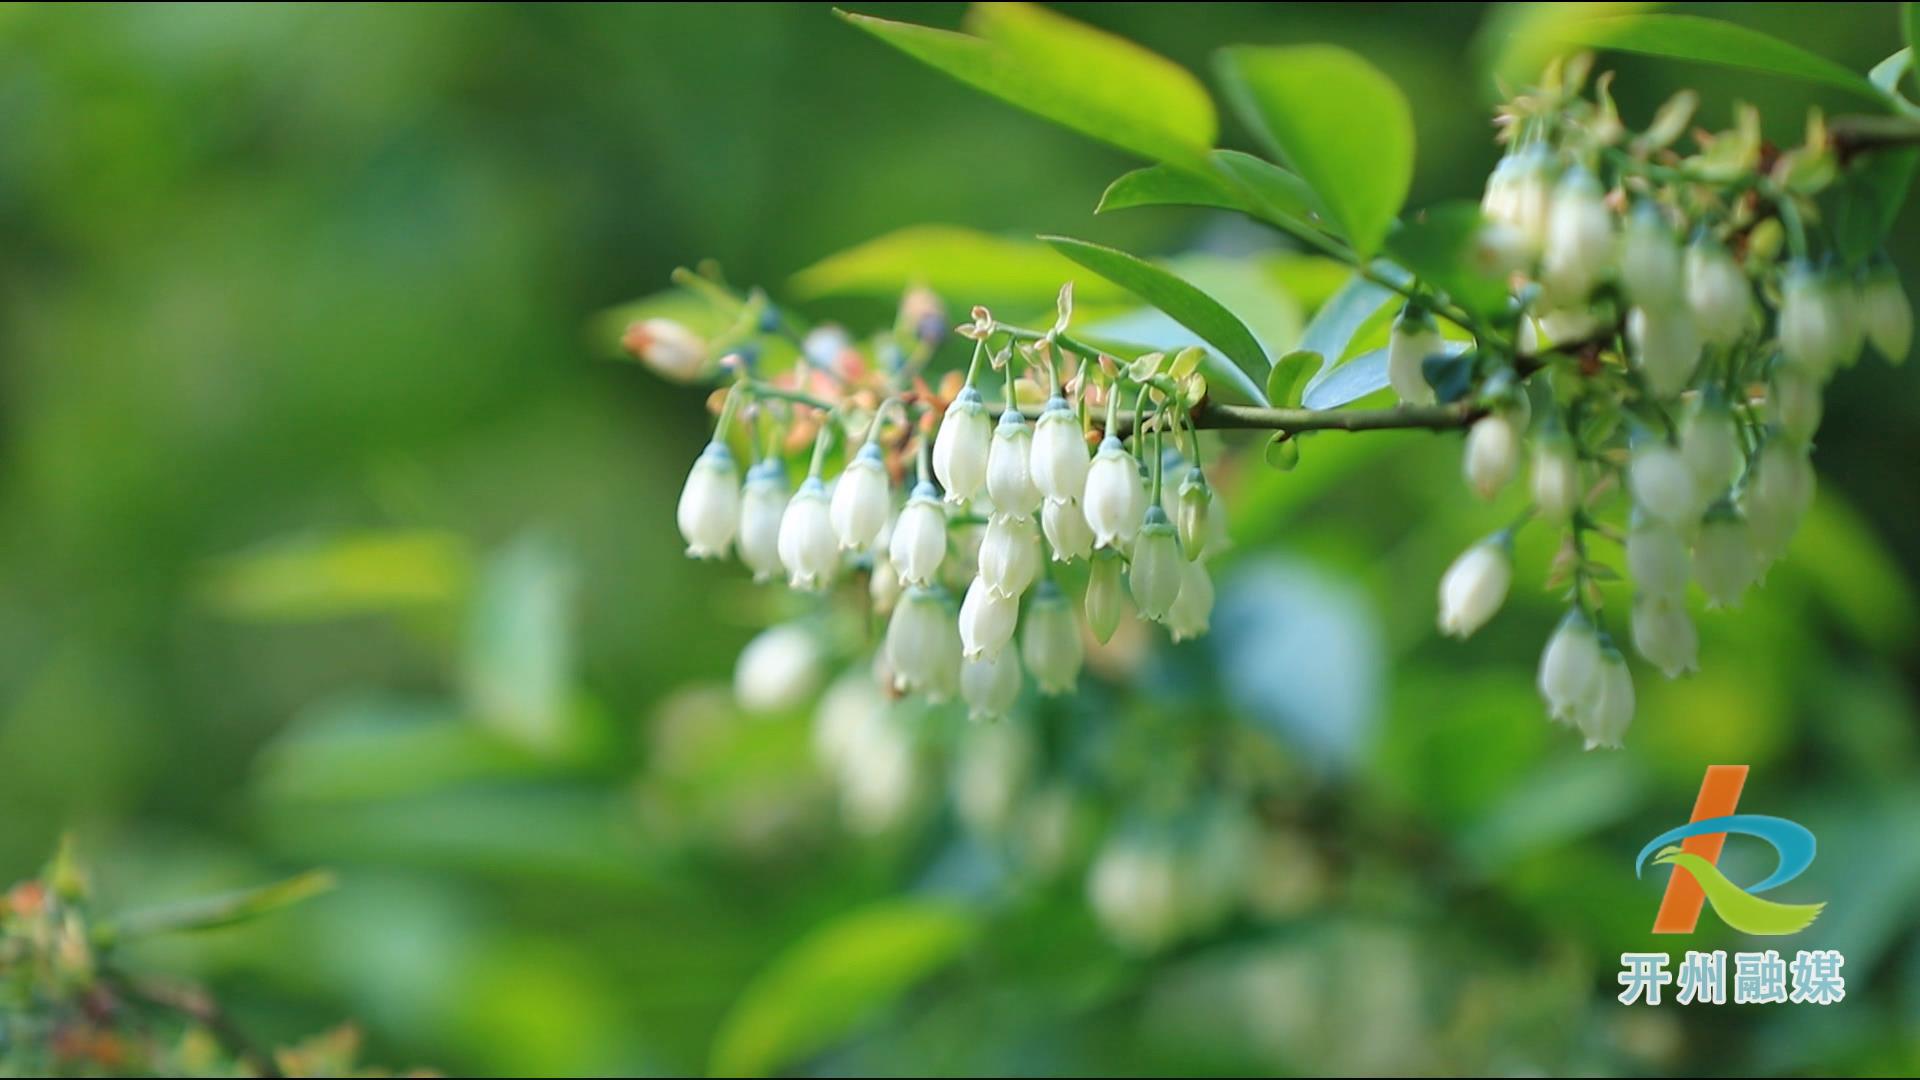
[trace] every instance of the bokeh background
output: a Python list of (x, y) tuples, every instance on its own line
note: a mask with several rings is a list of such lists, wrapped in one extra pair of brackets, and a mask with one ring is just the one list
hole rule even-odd
[[(683, 560), (672, 500), (707, 431), (699, 391), (666, 385), (595, 340), (593, 317), (704, 257), (773, 292), (821, 256), (910, 223), (949, 222), (1014, 236), (1057, 231), (1161, 253), (1272, 243), (1236, 221), (1196, 211), (1090, 212), (1126, 158), (975, 95), (808, 5), (0, 6), (0, 880), (27, 877), (72, 829), (110, 907), (196, 895), (324, 864), (341, 875), (334, 893), (257, 925), (145, 946), (139, 965), (205, 979), (262, 1040), (285, 1040), (352, 1018), (378, 1061), (484, 1074), (701, 1071), (714, 1064), (808, 1072), (1894, 1072), (1920, 1067), (1920, 757), (1916, 734), (1920, 365), (1863, 364), (1836, 381), (1819, 444), (1820, 503), (1790, 555), (1739, 613), (1702, 616), (1702, 674), (1669, 684), (1637, 665), (1642, 704), (1625, 752), (1588, 755), (1542, 718), (1530, 681), (1556, 601), (1524, 583), (1499, 621), (1464, 645), (1432, 631), (1433, 581), (1460, 546), (1504, 520), (1463, 494), (1454, 442), (1417, 434), (1309, 439), (1296, 473), (1246, 467), (1230, 478), (1235, 539), (1215, 634), (1103, 677), (1047, 724), (1104, 725), (1139, 784), (1062, 817), (1060, 855), (1046, 873), (1013, 873), (997, 851), (1022, 827), (948, 805), (977, 749), (962, 725), (928, 727), (899, 813), (861, 816), (815, 764), (805, 706), (747, 717), (727, 691), (737, 653), (763, 624), (798, 613), (730, 567)], [(1685, 815), (1706, 762), (1752, 764), (1745, 808), (1806, 821), (1822, 844), (1799, 898), (1835, 901), (1798, 947), (1843, 948), (1849, 992), (1843, 1006), (1627, 1010), (1611, 999), (1622, 949), (1743, 946), (1708, 920), (1687, 944), (1646, 935), (1660, 885), (1631, 875), (1639, 844)], [(1511, 12), (1467, 4), (1320, 5), (1061, 5), (1203, 72), (1221, 44), (1333, 41), (1362, 51), (1403, 85), (1420, 123), (1414, 203), (1475, 194), (1492, 160), (1489, 71)], [(1201, 739), (1233, 748), (1235, 802), (1261, 836), (1246, 899), (1216, 926), (1154, 950), (1127, 947), (1087, 904), (1087, 852)], [(1608, 57), (1630, 123), (1691, 84), (1713, 124), (1746, 99), (1789, 141), (1823, 92), (1726, 71)], [(1898, 40), (1892, 5), (1676, 5), (1754, 25), (1864, 71)], [(1920, 215), (1907, 211), (1891, 254), (1920, 275)], [(909, 4), (886, 15), (952, 27), (958, 5)], [(1522, 545), (1521, 582), (1540, 580), (1548, 550)], [(836, 624), (833, 654), (854, 652), (861, 628)]]

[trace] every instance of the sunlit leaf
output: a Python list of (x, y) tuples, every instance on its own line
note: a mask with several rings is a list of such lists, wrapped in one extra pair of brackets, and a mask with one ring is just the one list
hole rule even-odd
[(883, 902), (842, 916), (818, 928), (779, 957), (746, 987), (715, 1035), (709, 1070), (715, 1076), (763, 1076), (782, 1071), (833, 1045), (889, 1006), (911, 987), (953, 960), (976, 931), (974, 917), (960, 907), (927, 901), (899, 900)]
[(1321, 215), (1312, 193), (1301, 178), (1266, 161), (1238, 151), (1215, 150), (1210, 157), (1214, 171), (1210, 176), (1168, 166), (1152, 166), (1126, 173), (1109, 185), (1095, 212), (1101, 212), (1145, 206), (1178, 205), (1208, 207), (1237, 211), (1261, 220), (1295, 230), (1318, 229)]
[(553, 542), (531, 534), (516, 540), (488, 563), (470, 613), (463, 675), (467, 700), (478, 719), (500, 733), (531, 748), (554, 750), (569, 742), (569, 681), (573, 654), (574, 576), (571, 566)]
[(1644, 13), (1601, 17), (1573, 22), (1556, 29), (1562, 40), (1572, 44), (1754, 70), (1839, 88), (1884, 103), (1886, 98), (1869, 80), (1829, 59), (1750, 28), (1699, 16), (1658, 13)]
[(1307, 388), (1303, 401), (1306, 407), (1316, 409), (1335, 409), (1388, 387), (1388, 352), (1384, 347), (1363, 354), (1327, 371)]
[(451, 603), (462, 595), (472, 572), (465, 540), (453, 534), (427, 530), (396, 530), (294, 538), (221, 560), (213, 566), (203, 589), (208, 603), (223, 614), (244, 619), (302, 621), (417, 610)]
[(207, 930), (239, 924), (275, 912), (331, 890), (338, 883), (331, 872), (315, 869), (269, 885), (131, 912), (109, 923), (104, 929), (117, 939), (128, 939), (162, 933)]
[(1234, 47), (1220, 53), (1219, 69), (1229, 97), (1241, 117), (1312, 190), (1334, 226), (1362, 256), (1376, 253), (1406, 196), (1412, 177), (1414, 146), (1413, 116), (1404, 96), (1394, 82), (1356, 54), (1330, 45)]
[(1210, 98), (1189, 72), (1144, 48), (1034, 5), (1022, 4), (977, 4), (968, 24), (979, 36), (844, 12), (841, 17), (915, 58), (979, 90), (1073, 130), (1149, 158), (1200, 169), (1216, 134), (1217, 121)]
[(1262, 388), (1269, 365), (1265, 352), (1248, 328), (1221, 304), (1179, 276), (1123, 251), (1065, 237), (1051, 236), (1042, 239), (1073, 260), (1133, 293), (1213, 345), (1229, 363), (1208, 364), (1207, 372), (1224, 389), (1230, 385), (1239, 392), (1231, 397), (1254, 403), (1263, 401)]
[(791, 277), (793, 295), (801, 299), (840, 297), (896, 298), (908, 285), (923, 285), (955, 302), (1038, 306), (1052, 302), (1064, 280), (1078, 275), (1077, 296), (1084, 303), (1109, 303), (1126, 298), (1126, 291), (1103, 280), (1079, 274), (1075, 264), (1044, 244), (1028, 239), (1009, 239), (957, 226), (917, 225), (893, 231), (823, 259)]
[(1279, 408), (1299, 407), (1307, 381), (1322, 367), (1323, 359), (1319, 354), (1309, 351), (1294, 351), (1284, 356), (1274, 364), (1266, 383), (1266, 394), (1269, 405)]

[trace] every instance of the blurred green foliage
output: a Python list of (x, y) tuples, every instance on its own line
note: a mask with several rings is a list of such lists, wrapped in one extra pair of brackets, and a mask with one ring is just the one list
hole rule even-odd
[[(28, 878), (64, 827), (83, 836), (112, 909), (204, 895), (323, 863), (340, 875), (334, 892), (245, 928), (127, 945), (131, 963), (206, 980), (263, 1043), (288, 1042), (350, 1015), (366, 1028), (371, 1057), (484, 1073), (731, 1071), (1089, 1072), (1454, 1071), (1911, 1072), (1920, 1066), (1920, 863), (1914, 583), (1920, 540), (1906, 464), (1920, 458), (1915, 371), (1864, 364), (1835, 383), (1820, 444), (1821, 502), (1790, 557), (1738, 615), (1702, 618), (1703, 673), (1682, 683), (1647, 681), (1627, 752), (1584, 756), (1541, 721), (1530, 678), (1554, 597), (1518, 587), (1510, 611), (1467, 645), (1435, 639), (1431, 585), (1454, 552), (1503, 516), (1462, 496), (1454, 443), (1419, 433), (1304, 438), (1296, 471), (1265, 470), (1251, 452), (1230, 482), (1245, 628), (1159, 654), (1086, 693), (1080, 707), (1146, 768), (1213, 728), (1256, 777), (1265, 842), (1244, 915), (1152, 958), (1114, 945), (1089, 913), (1083, 874), (1091, 825), (1067, 812), (1060, 874), (1012, 881), (980, 838), (929, 797), (880, 837), (850, 837), (812, 757), (807, 709), (743, 716), (724, 684), (752, 628), (797, 613), (730, 570), (681, 559), (671, 500), (705, 433), (699, 397), (607, 360), (589, 320), (704, 256), (817, 316), (884, 322), (901, 268), (822, 258), (908, 225), (961, 224), (1006, 237), (1013, 252), (964, 250), (919, 268), (964, 311), (972, 260), (1014, 295), (1045, 301), (1070, 264), (1024, 238), (1058, 231), (1216, 266), (1266, 240), (1203, 208), (1092, 216), (1105, 184), (1134, 162), (946, 82), (813, 6), (13, 6), (0, 8), (0, 856), (0, 880)], [(1832, 899), (1817, 944), (1846, 951), (1849, 1000), (1834, 1010), (1623, 1011), (1610, 997), (1620, 950), (1675, 947), (1646, 933), (1658, 886), (1632, 879), (1631, 852), (1686, 811), (1705, 762), (1749, 762), (1752, 808), (1804, 820), (1822, 841), (1806, 887)], [(1538, 66), (1500, 30), (1565, 17), (1543, 5), (1073, 5), (1073, 12), (1205, 74), (1221, 45), (1337, 42), (1368, 55), (1415, 103), (1414, 204), (1475, 195), (1492, 160), (1489, 76)], [(1808, 103), (1845, 111), (1850, 94), (1646, 58), (1608, 55), (1622, 111), (1641, 118), (1682, 85), (1700, 88), (1706, 119), (1750, 100), (1791, 140)], [(1864, 71), (1898, 38), (1891, 5), (1698, 5)], [(1254, 333), (1288, 339), (1336, 285), (1290, 254), (1273, 271), (1289, 298)], [(915, 770), (928, 794), (972, 736), (933, 726)], [(954, 26), (957, 5), (898, 5), (886, 17)], [(1889, 248), (1913, 281), (1917, 217), (1907, 211)], [(826, 621), (837, 657), (855, 655), (870, 628)], [(1541, 581), (1551, 552), (1522, 540), (1518, 581)], [(1732, 944), (1706, 922), (1691, 947)]]

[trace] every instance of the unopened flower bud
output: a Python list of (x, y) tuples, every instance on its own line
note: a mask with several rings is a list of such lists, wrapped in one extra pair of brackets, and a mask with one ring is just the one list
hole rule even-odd
[(1135, 604), (1143, 616), (1154, 621), (1164, 621), (1181, 588), (1181, 557), (1175, 529), (1159, 506), (1149, 508), (1134, 544), (1129, 582)]
[(1154, 952), (1173, 941), (1182, 929), (1181, 898), (1177, 864), (1172, 847), (1159, 840), (1118, 833), (1100, 851), (1090, 868), (1087, 887), (1089, 905), (1103, 928), (1121, 944), (1139, 952)]
[(1034, 433), (1022, 414), (1010, 405), (1003, 413), (994, 431), (988, 456), (987, 489), (997, 512), (1018, 517), (1030, 516), (1040, 505), (1041, 493), (1034, 483), (1029, 467)]
[(1654, 396), (1662, 399), (1673, 398), (1687, 387), (1699, 365), (1702, 349), (1701, 339), (1693, 317), (1686, 309), (1677, 307), (1650, 309), (1636, 307), (1630, 311), (1627, 322), (1627, 335), (1631, 358)]
[(1823, 415), (1823, 384), (1820, 378), (1798, 367), (1783, 365), (1773, 372), (1770, 401), (1772, 419), (1786, 435), (1800, 442), (1809, 442), (1818, 429)]
[(1085, 603), (1087, 621), (1094, 638), (1103, 644), (1110, 640), (1121, 620), (1125, 602), (1122, 580), (1122, 558), (1111, 549), (1103, 549), (1095, 554), (1091, 560)]
[(1743, 464), (1743, 456), (1738, 431), (1733, 418), (1722, 397), (1710, 390), (1682, 425), (1680, 449), (1695, 479), (1697, 498), (1709, 502), (1724, 493), (1738, 476)]
[(1116, 547), (1128, 543), (1139, 530), (1149, 499), (1136, 461), (1115, 437), (1108, 436), (1090, 466), (1082, 509), (1098, 548)]
[(989, 520), (979, 553), (979, 577), (996, 595), (1017, 598), (1024, 594), (1038, 576), (1042, 561), (1037, 527), (1032, 519), (996, 512)]
[(1629, 300), (1637, 306), (1655, 309), (1667, 309), (1682, 306), (1684, 298), (1681, 248), (1658, 208), (1652, 202), (1642, 202), (1629, 217), (1622, 240), (1620, 263), (1620, 282)]
[(1764, 560), (1776, 559), (1783, 553), (1812, 503), (1816, 485), (1816, 478), (1805, 446), (1784, 438), (1772, 438), (1761, 448), (1743, 488), (1740, 504), (1753, 533), (1757, 551)]
[(813, 634), (797, 625), (782, 624), (763, 631), (743, 649), (736, 663), (734, 675), (735, 698), (746, 711), (759, 713), (776, 712), (796, 707), (809, 698), (818, 687), (821, 676), (821, 648)]
[(1418, 305), (1408, 304), (1396, 320), (1388, 344), (1388, 375), (1390, 384), (1402, 402), (1408, 404), (1432, 404), (1436, 394), (1424, 375), (1424, 360), (1444, 351), (1444, 342), (1431, 315)]
[(1172, 640), (1177, 642), (1201, 636), (1208, 633), (1215, 595), (1212, 579), (1203, 562), (1195, 560), (1187, 562), (1181, 570), (1180, 588), (1165, 621)]
[(622, 339), (623, 346), (655, 372), (673, 381), (690, 382), (699, 379), (707, 373), (710, 356), (709, 345), (688, 327), (674, 320), (662, 318), (652, 318), (634, 322), (626, 330)]
[(968, 587), (959, 612), (958, 629), (963, 655), (970, 659), (999, 653), (1011, 639), (1018, 619), (1018, 597), (996, 594), (978, 577)]
[(1698, 491), (1693, 472), (1679, 450), (1662, 439), (1646, 438), (1634, 449), (1629, 467), (1628, 481), (1635, 503), (1651, 517), (1676, 526), (1682, 525), (1699, 512)]
[(1632, 631), (1635, 647), (1642, 657), (1657, 667), (1670, 679), (1698, 669), (1698, 634), (1681, 598), (1643, 595), (1635, 598), (1632, 615)]
[(1636, 513), (1627, 537), (1626, 550), (1628, 569), (1637, 589), (1643, 593), (1663, 597), (1683, 596), (1690, 574), (1690, 558), (1685, 540), (1675, 526), (1644, 513)]
[(1048, 500), (1041, 509), (1042, 530), (1055, 562), (1067, 562), (1088, 557), (1093, 550), (1094, 536), (1086, 521), (1079, 502), (1075, 500), (1058, 501)]
[(1190, 468), (1179, 487), (1175, 511), (1172, 515), (1183, 552), (1190, 561), (1199, 559), (1210, 538), (1209, 518), (1213, 497), (1203, 471), (1197, 465)]
[(769, 459), (749, 468), (742, 498), (740, 529), (737, 544), (742, 561), (752, 571), (755, 582), (768, 582), (779, 576), (783, 570), (778, 545), (780, 525), (789, 497), (785, 468), (777, 459)]
[(909, 585), (931, 585), (947, 552), (946, 516), (937, 492), (930, 484), (922, 483), (917, 487), (898, 517), (892, 529), (888, 554), (892, 567), (902, 582)]
[(1732, 344), (1748, 331), (1753, 322), (1753, 289), (1741, 267), (1722, 246), (1703, 237), (1690, 245), (1685, 256), (1685, 298), (1701, 334), (1707, 342), (1718, 345)]
[(1599, 184), (1585, 169), (1574, 168), (1558, 183), (1549, 213), (1540, 280), (1551, 306), (1566, 306), (1583, 302), (1597, 284), (1611, 275), (1615, 253), (1615, 237), (1612, 217), (1604, 202)]
[(957, 690), (961, 659), (961, 644), (944, 591), (932, 588), (917, 587), (906, 590), (890, 621), (886, 638), (886, 651), (896, 690), (923, 694), (938, 700)]
[(1056, 695), (1073, 691), (1085, 657), (1077, 621), (1064, 595), (1049, 580), (1038, 589), (1022, 624), (1021, 657), (1043, 695)]
[(876, 559), (869, 576), (868, 594), (873, 614), (883, 618), (890, 616), (902, 593), (904, 586), (890, 559)]
[(1726, 504), (1721, 504), (1708, 513), (1694, 542), (1693, 555), (1693, 573), (1712, 607), (1737, 607), (1742, 597), (1758, 576), (1761, 566), (1753, 534), (1746, 520)]
[(1556, 430), (1540, 437), (1535, 445), (1530, 476), (1530, 492), (1534, 508), (1544, 522), (1556, 525), (1565, 524), (1579, 507), (1582, 501), (1579, 464), (1571, 440), (1563, 433)]
[(1589, 703), (1596, 692), (1601, 660), (1599, 637), (1587, 617), (1577, 609), (1572, 609), (1562, 620), (1542, 652), (1537, 675), (1537, 685), (1553, 719), (1562, 723), (1574, 724), (1577, 713)]
[(1840, 324), (1847, 314), (1836, 300), (1829, 282), (1803, 264), (1797, 264), (1786, 273), (1778, 322), (1779, 341), (1785, 361), (1822, 380), (1828, 377), (1845, 359), (1849, 334)]
[(1517, 468), (1518, 436), (1513, 420), (1504, 412), (1493, 412), (1474, 422), (1468, 434), (1463, 460), (1463, 470), (1469, 486), (1483, 499), (1491, 499), (1511, 480)]
[(1013, 650), (1003, 648), (994, 653), (980, 655), (964, 660), (960, 678), (961, 697), (969, 706), (969, 717), (974, 720), (993, 720), (1003, 718), (1009, 714), (1018, 698), (1022, 680), (1019, 660)]
[(1446, 635), (1464, 639), (1479, 629), (1496, 613), (1504, 601), (1511, 579), (1509, 541), (1502, 535), (1483, 540), (1470, 547), (1451, 564), (1439, 582), (1438, 628)]
[(986, 481), (993, 426), (978, 390), (966, 385), (947, 408), (937, 432), (931, 455), (931, 464), (949, 502), (969, 503), (978, 495)]
[(805, 591), (817, 591), (825, 588), (837, 571), (839, 563), (839, 546), (831, 522), (827, 489), (818, 477), (809, 477), (790, 500), (783, 515), (778, 536), (778, 547), (781, 561), (788, 571), (790, 588)]
[(1548, 243), (1549, 221), (1554, 200), (1554, 181), (1552, 156), (1543, 146), (1535, 144), (1513, 156), (1513, 171), (1510, 208), (1500, 217), (1519, 230), (1531, 252), (1540, 252)]
[(1048, 404), (1035, 426), (1031, 451), (1030, 470), (1033, 484), (1045, 499), (1056, 501), (1079, 500), (1083, 494), (1090, 462), (1089, 449), (1077, 415), (1064, 399), (1056, 395)]
[(868, 551), (887, 523), (890, 507), (887, 472), (878, 443), (867, 442), (841, 474), (831, 494), (830, 516), (841, 550)]
[(742, 499), (739, 474), (730, 452), (722, 442), (714, 441), (708, 444), (690, 470), (677, 506), (677, 524), (686, 542), (688, 556), (707, 559), (724, 557), (739, 527)]
[(1863, 286), (1859, 307), (1867, 338), (1877, 352), (1890, 361), (1897, 364), (1905, 360), (1910, 350), (1913, 330), (1913, 316), (1910, 302), (1898, 277), (1890, 268), (1882, 268), (1874, 273)]
[(1576, 721), (1585, 739), (1586, 749), (1608, 748), (1618, 749), (1633, 718), (1635, 706), (1635, 694), (1630, 672), (1624, 658), (1614, 648), (1603, 648), (1599, 675), (1593, 696), (1588, 706), (1576, 712)]

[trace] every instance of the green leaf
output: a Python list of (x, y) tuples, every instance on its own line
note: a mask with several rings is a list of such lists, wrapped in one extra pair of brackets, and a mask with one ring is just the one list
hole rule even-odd
[(1322, 230), (1322, 214), (1312, 192), (1300, 177), (1253, 155), (1231, 150), (1215, 150), (1210, 156), (1214, 174), (1206, 176), (1170, 166), (1153, 166), (1128, 172), (1113, 182), (1104, 193), (1095, 213), (1146, 206), (1176, 205), (1209, 207), (1237, 211), (1284, 228)]
[(1913, 50), (1911, 46), (1902, 48), (1891, 54), (1873, 67), (1868, 74), (1869, 81), (1890, 97), (1899, 97), (1899, 83), (1912, 66)]
[(1911, 55), (1920, 55), (1920, 4), (1910, 2), (1901, 4), (1900, 15), (1902, 35)]
[(1325, 372), (1308, 387), (1303, 398), (1303, 405), (1313, 409), (1327, 409), (1338, 408), (1390, 386), (1388, 375), (1388, 349), (1380, 348), (1363, 354)]
[(1229, 97), (1241, 117), (1313, 191), (1332, 225), (1362, 257), (1377, 252), (1410, 187), (1414, 156), (1414, 132), (1411, 111), (1398, 86), (1361, 57), (1330, 45), (1232, 48), (1221, 52), (1218, 66)]
[(1271, 467), (1280, 471), (1291, 471), (1298, 466), (1300, 457), (1299, 444), (1300, 438), (1285, 432), (1276, 432), (1268, 438), (1263, 454), (1264, 461)]
[(958, 955), (976, 931), (974, 917), (958, 906), (918, 900), (887, 901), (847, 914), (815, 929), (777, 959), (747, 986), (720, 1027), (713, 1045), (709, 1071), (715, 1076), (764, 1076), (786, 1070), (844, 1038)]
[(117, 941), (162, 933), (213, 929), (242, 923), (286, 908), (332, 889), (337, 883), (332, 872), (315, 869), (269, 885), (173, 904), (131, 912), (104, 926), (101, 931)]
[(457, 535), (429, 530), (397, 530), (294, 538), (221, 560), (213, 566), (202, 588), (208, 605), (231, 618), (270, 621), (309, 621), (379, 613), (409, 612), (449, 604), (463, 594), (472, 571), (465, 541)]
[(576, 734), (571, 698), (576, 578), (571, 560), (547, 536), (528, 534), (516, 539), (487, 563), (469, 612), (463, 672), (464, 694), (477, 719), (497, 733), (529, 749), (551, 752), (570, 746)]
[(1178, 206), (1205, 207), (1250, 212), (1245, 202), (1215, 179), (1202, 174), (1162, 165), (1156, 165), (1133, 170), (1115, 179), (1103, 193), (1095, 211), (1099, 213), (1149, 206)]
[(1217, 131), (1217, 117), (1205, 90), (1187, 70), (1133, 43), (1030, 4), (980, 4), (973, 9), (969, 24), (977, 36), (840, 11), (841, 17), (913, 57), (981, 91), (1075, 131), (1148, 158), (1201, 170)]
[(1610, 16), (1575, 22), (1556, 28), (1563, 41), (1579, 45), (1760, 71), (1838, 88), (1884, 103), (1886, 98), (1869, 80), (1833, 61), (1747, 27), (1697, 16), (1653, 13)]
[(1262, 387), (1271, 363), (1256, 338), (1241, 321), (1217, 301), (1188, 282), (1166, 270), (1117, 249), (1060, 236), (1046, 236), (1041, 239), (1072, 260), (1124, 288), (1214, 346), (1230, 363), (1208, 365), (1207, 372), (1215, 383), (1231, 386), (1238, 392), (1233, 396), (1252, 404), (1262, 402)]
[(1320, 368), (1324, 361), (1319, 353), (1297, 350), (1284, 356), (1274, 365), (1267, 378), (1266, 393), (1268, 403), (1277, 408), (1294, 408), (1299, 406), (1306, 383)]
[(1455, 301), (1475, 314), (1492, 315), (1504, 309), (1508, 300), (1508, 285), (1501, 277), (1484, 272), (1476, 263), (1477, 239), (1483, 222), (1478, 204), (1459, 200), (1430, 207), (1392, 234), (1387, 241), (1387, 251), (1413, 273), (1445, 291)]
[[(1052, 303), (1062, 282), (1077, 273), (1076, 265), (1047, 246), (1029, 239), (1008, 239), (957, 226), (919, 225), (899, 229), (828, 257), (794, 275), (789, 282), (795, 297), (804, 300), (826, 297), (861, 297), (892, 300), (910, 285), (923, 285), (957, 302), (1040, 307)], [(1084, 303), (1106, 303), (1125, 299), (1125, 291), (1098, 279), (1078, 285), (1078, 296)]]
[(1391, 289), (1354, 273), (1316, 312), (1304, 331), (1298, 347), (1325, 356), (1336, 366), (1347, 357), (1350, 344), (1358, 331), (1397, 295)]
[(1878, 251), (1906, 198), (1920, 151), (1911, 148), (1882, 151), (1866, 156), (1820, 196), (1820, 204), (1842, 258), (1848, 267), (1857, 266)]

